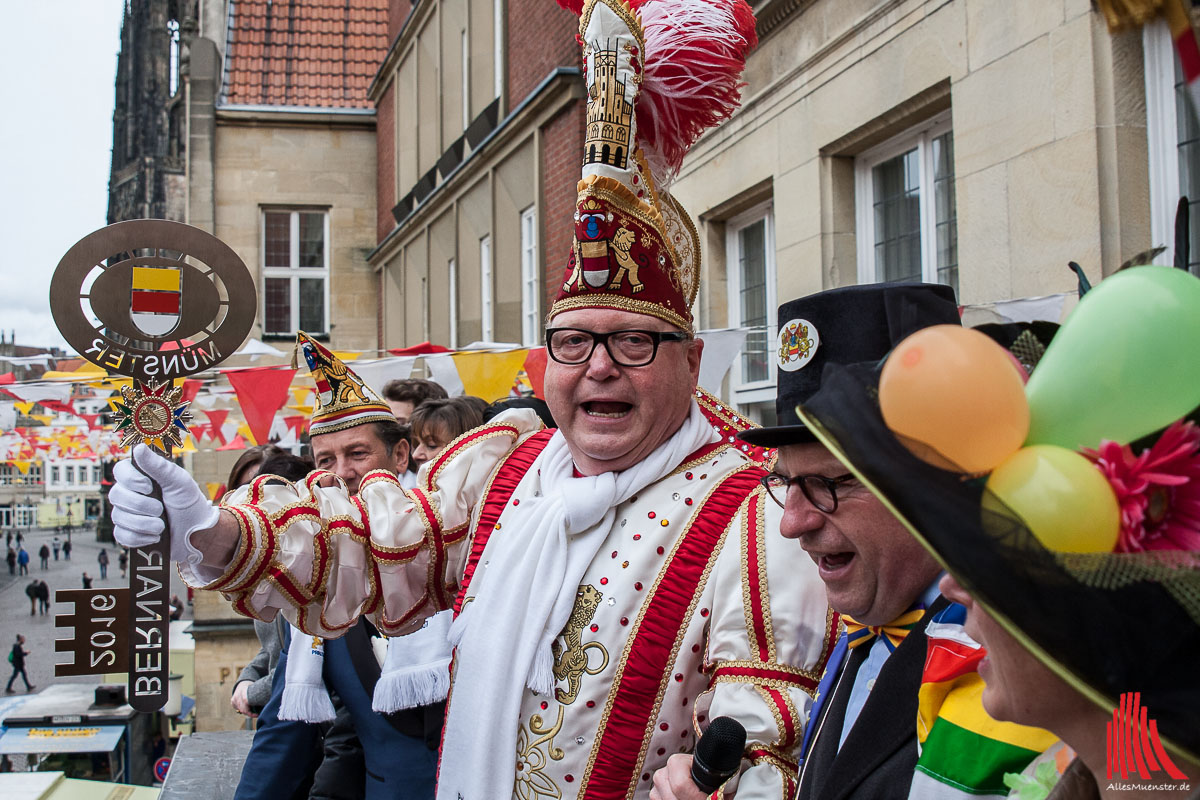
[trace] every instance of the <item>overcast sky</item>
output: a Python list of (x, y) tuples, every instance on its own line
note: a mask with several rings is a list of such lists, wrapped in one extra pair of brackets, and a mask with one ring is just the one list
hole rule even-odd
[(7, 5), (10, 34), (0, 52), (1, 95), (4, 119), (0, 126), (0, 196), (3, 243), (0, 253), (0, 327), (8, 338), (15, 329), (18, 345), (67, 347), (50, 315), (48, 296), (50, 278), (60, 258), (77, 240), (106, 224), (115, 77), (124, 0), (37, 0)]

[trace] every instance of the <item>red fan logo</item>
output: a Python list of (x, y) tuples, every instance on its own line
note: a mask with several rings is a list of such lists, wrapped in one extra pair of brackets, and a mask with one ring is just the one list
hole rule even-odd
[(1156, 720), (1148, 717), (1148, 709), (1140, 703), (1140, 693), (1123, 693), (1120, 699), (1120, 704), (1113, 712), (1113, 720), (1107, 723), (1107, 777), (1111, 782), (1117, 775), (1123, 780), (1136, 776), (1145, 781), (1151, 780), (1151, 772), (1163, 770), (1174, 780), (1183, 781), (1189, 778), (1176, 767), (1167, 755), (1159, 737)]

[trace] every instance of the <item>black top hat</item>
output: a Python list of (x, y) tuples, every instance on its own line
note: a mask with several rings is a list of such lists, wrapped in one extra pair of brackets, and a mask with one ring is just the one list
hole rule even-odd
[(806, 401), (821, 387), (826, 365), (878, 361), (908, 335), (920, 329), (939, 324), (961, 324), (952, 288), (944, 285), (917, 283), (892, 283), (849, 286), (816, 293), (781, 305), (778, 312), (779, 332), (770, 345), (779, 366), (776, 403), (778, 426), (745, 430), (739, 437), (751, 444), (772, 447), (815, 441), (815, 437), (798, 418), (794, 408)]

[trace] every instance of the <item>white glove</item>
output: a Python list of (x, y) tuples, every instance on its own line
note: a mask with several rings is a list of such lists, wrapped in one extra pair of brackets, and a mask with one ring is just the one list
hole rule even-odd
[[(189, 474), (182, 468), (156, 453), (143, 443), (133, 449), (130, 460), (120, 461), (114, 468), (114, 484), (108, 496), (113, 508), (114, 538), (123, 546), (135, 548), (158, 542), (163, 532), (162, 511), (165, 503), (170, 524), (172, 560), (198, 564), (203, 554), (190, 544), (190, 534), (216, 526), (220, 513), (209, 501)], [(151, 479), (162, 488), (163, 502), (151, 496), (153, 489)]]

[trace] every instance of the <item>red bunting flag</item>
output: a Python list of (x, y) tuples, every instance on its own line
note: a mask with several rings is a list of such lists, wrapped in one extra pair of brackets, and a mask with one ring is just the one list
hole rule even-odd
[(449, 348), (438, 345), (434, 345), (427, 341), (419, 344), (404, 348), (389, 349), (388, 351), (391, 355), (400, 356), (410, 356), (427, 355), (454, 352)]
[(544, 379), (547, 363), (547, 353), (545, 347), (532, 348), (528, 353), (524, 363), (524, 369), (536, 397), (544, 400)]
[(202, 381), (188, 378), (184, 380), (182, 389), (181, 402), (189, 402), (195, 399), (202, 385)]
[(235, 436), (233, 440), (217, 449), (222, 451), (247, 449), (247, 444), (240, 434)]
[(222, 433), (222, 429), (229, 413), (229, 409), (221, 409), (217, 410), (206, 410), (205, 412), (210, 421), (211, 429), (210, 437), (215, 440), (219, 439), (223, 445), (227, 441)]
[(289, 388), (296, 373), (295, 369), (269, 367), (224, 371), (232, 385), (246, 421), (257, 444), (268, 444), (270, 429), (275, 413), (284, 406), (289, 396)]

